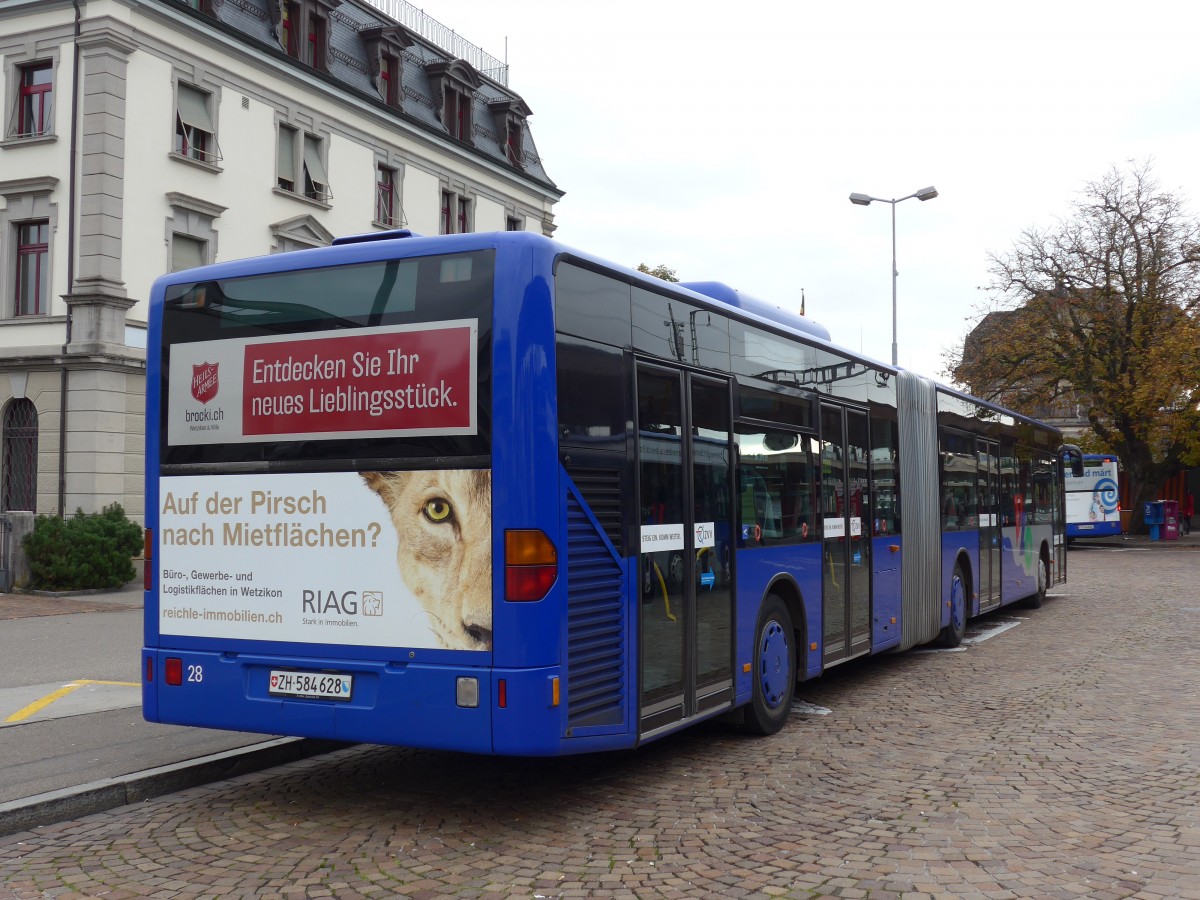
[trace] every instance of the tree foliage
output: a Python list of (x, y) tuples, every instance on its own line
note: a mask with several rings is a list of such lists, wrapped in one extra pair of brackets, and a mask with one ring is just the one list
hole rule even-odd
[(1148, 163), (1113, 170), (1085, 188), (1067, 218), (1048, 230), (1026, 229), (1007, 253), (990, 255), (992, 303), (961, 349), (948, 357), (948, 374), (976, 394), (1034, 415), (1064, 401), (1084, 406), (1092, 434), (1084, 444), (1121, 456), (1135, 509), (1154, 496), (1160, 484), (1183, 465), (1200, 463), (1200, 225), (1187, 215), (1180, 200), (1159, 188)]
[(652, 268), (644, 263), (640, 263), (637, 267), (637, 271), (647, 274), (665, 281), (675, 283), (679, 281), (675, 270), (670, 268), (663, 264), (660, 264)]

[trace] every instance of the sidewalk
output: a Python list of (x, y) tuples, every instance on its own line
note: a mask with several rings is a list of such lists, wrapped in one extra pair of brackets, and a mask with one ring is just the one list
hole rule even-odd
[(1116, 547), (1163, 550), (1200, 550), (1200, 533), (1194, 530), (1172, 541), (1164, 540), (1152, 541), (1147, 534), (1125, 534), (1118, 536), (1075, 539), (1070, 545), (1071, 549), (1093, 547), (1112, 548)]
[(36, 594), (16, 593), (0, 594), (0, 620), (33, 617), (142, 608), (144, 595), (141, 584), (132, 583), (118, 590), (97, 593), (67, 592), (58, 595), (43, 593)]
[[(6, 753), (6, 777), (0, 785), (0, 837), (282, 764), (347, 746), (343, 743), (155, 724), (142, 721), (139, 702), (114, 708), (76, 712), (67, 716), (3, 725), (3, 715), (13, 709), (0, 710)], [(144, 603), (140, 581), (113, 592), (56, 594), (0, 593), (0, 626), (12, 641), (25, 634), (62, 635), (67, 639), (85, 629), (87, 634), (111, 634), (113, 620), (103, 614), (123, 612), (121, 630), (127, 639), (116, 657), (108, 657), (107, 667), (127, 658), (131, 672), (141, 671), (136, 649), (142, 642), (139, 611)], [(82, 662), (77, 654), (67, 653), (48, 675), (40, 674), (33, 679), (84, 692), (97, 676), (94, 663)], [(20, 688), (20, 665), (7, 673), (9, 688)]]

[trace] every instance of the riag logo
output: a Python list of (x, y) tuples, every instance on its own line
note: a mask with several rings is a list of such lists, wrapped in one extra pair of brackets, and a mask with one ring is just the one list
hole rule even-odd
[(353, 591), (341, 591), (329, 589), (303, 589), (301, 593), (301, 609), (303, 613), (316, 614), (361, 615), (369, 617), (378, 617), (383, 615), (383, 592), (367, 590), (361, 592)]
[(219, 387), (219, 364), (206, 362), (201, 364), (192, 366), (193, 372), (191, 386), (191, 394), (195, 400), (202, 404), (206, 404), (216, 397)]

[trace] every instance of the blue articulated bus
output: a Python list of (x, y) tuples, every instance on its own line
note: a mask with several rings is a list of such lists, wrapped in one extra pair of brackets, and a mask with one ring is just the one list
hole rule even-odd
[(962, 639), (967, 618), (1022, 599), (1037, 604), (1066, 574), (1061, 435), (1053, 428), (833, 345), (823, 327), (714, 283), (668, 284), (529, 233), (469, 234), (432, 237), (392, 232), (336, 240), (334, 246), (226, 263), (164, 276), (153, 287), (148, 351), (144, 716), (155, 722), (495, 754), (552, 755), (629, 748), (717, 715), (767, 735), (784, 725), (797, 683), (858, 656)]
[(1070, 470), (1066, 470), (1064, 484), (1066, 503), (1066, 534), (1068, 539), (1121, 535), (1119, 477), (1120, 463), (1118, 457), (1112, 454), (1084, 454), (1083, 459), (1083, 472), (1076, 478)]

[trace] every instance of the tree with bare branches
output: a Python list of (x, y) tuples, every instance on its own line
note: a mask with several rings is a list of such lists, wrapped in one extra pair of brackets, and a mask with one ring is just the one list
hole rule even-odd
[(1133, 509), (1154, 498), (1159, 485), (1183, 465), (1200, 464), (1200, 222), (1189, 217), (1178, 198), (1160, 189), (1148, 162), (1110, 171), (1102, 180), (1088, 184), (1066, 218), (1048, 230), (1026, 229), (1007, 253), (990, 255), (990, 304), (961, 348), (947, 356), (947, 374), (976, 394), (1033, 415), (1066, 398), (1085, 406), (1092, 434), (1082, 443), (1120, 456), (1127, 475)]

